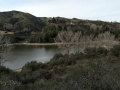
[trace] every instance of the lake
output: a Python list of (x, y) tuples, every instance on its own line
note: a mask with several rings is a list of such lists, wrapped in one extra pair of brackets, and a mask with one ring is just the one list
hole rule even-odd
[[(35, 45), (37, 46), (31, 45), (15, 45), (6, 55), (10, 60), (11, 58), (11, 60), (4, 63), (4, 67), (5, 66), (9, 68), (14, 70), (17, 69), (22, 68), (22, 66), (24, 66), (27, 62), (34, 61), (40, 62), (44, 63), (50, 61), (51, 58), (57, 53), (61, 53), (62, 51), (63, 50), (59, 49), (57, 45), (47, 45), (39, 46)], [(72, 49), (71, 47), (70, 52), (70, 53), (74, 53), (75, 52), (73, 47)], [(83, 51), (83, 47), (80, 47), (80, 51)]]
[(44, 62), (42, 63), (49, 61), (55, 54), (60, 52), (60, 49), (56, 46), (55, 45), (51, 46), (52, 45), (48, 46), (33, 46), (27, 45), (29, 46), (25, 45), (18, 45), (17, 47), (17, 45), (9, 51), (9, 55), (12, 60), (13, 61), (9, 61), (5, 63), (4, 62), (4, 66), (5, 66), (11, 69), (16, 69), (20, 68), (26, 64), (26, 63), (31, 61)]

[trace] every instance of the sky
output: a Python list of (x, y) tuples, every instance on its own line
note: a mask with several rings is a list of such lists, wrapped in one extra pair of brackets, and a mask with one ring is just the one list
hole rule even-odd
[(35, 16), (40, 17), (60, 17), (71, 18), (75, 18), (89, 20), (96, 20), (109, 21), (109, 22), (113, 21), (120, 22), (120, 0), (0, 0), (0, 12), (7, 11), (15, 10), (24, 12), (29, 13)]

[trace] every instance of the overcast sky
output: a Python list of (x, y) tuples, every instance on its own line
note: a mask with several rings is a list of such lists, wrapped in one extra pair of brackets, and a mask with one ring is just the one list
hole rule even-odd
[(85, 19), (94, 20), (111, 21), (115, 21), (120, 22), (120, 0), (0, 0), (0, 10), (1, 12), (6, 11), (16, 10), (19, 11), (30, 13), (38, 17), (55, 17), (60, 16), (58, 17), (74, 18)]

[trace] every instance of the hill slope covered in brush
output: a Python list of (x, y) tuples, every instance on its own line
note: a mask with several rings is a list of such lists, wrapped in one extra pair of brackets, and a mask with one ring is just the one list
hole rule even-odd
[(34, 31), (32, 30), (36, 31), (40, 31), (45, 24), (41, 19), (34, 16), (30, 14), (17, 11), (11, 11), (7, 12), (0, 12), (0, 29), (4, 30), (15, 31), (13, 32), (18, 31)]
[(14, 32), (13, 39), (12, 43), (13, 42), (17, 42), (21, 41), (23, 42), (27, 40), (29, 42), (45, 42), (43, 43), (49, 42), (53, 42), (53, 38), (56, 37), (57, 33), (62, 30), (68, 30), (68, 29), (73, 31), (74, 32), (81, 31), (83, 35), (88, 35), (92, 34), (96, 36), (97, 35), (101, 33), (104, 33), (106, 31), (110, 31), (113, 35), (114, 33), (117, 39), (120, 38), (120, 23), (116, 22), (106, 22), (98, 20), (94, 21), (90, 20), (84, 20), (75, 18), (71, 19), (60, 17), (50, 17), (52, 18), (44, 17), (38, 17), (31, 15), (31, 14), (18, 11), (9, 11), (7, 12), (0, 12), (0, 30), (3, 31), (7, 31)]

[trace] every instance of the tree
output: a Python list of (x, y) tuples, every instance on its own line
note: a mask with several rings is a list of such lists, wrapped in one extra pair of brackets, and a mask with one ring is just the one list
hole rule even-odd
[(83, 45), (84, 49), (88, 47), (92, 47), (91, 46), (93, 47), (94, 36), (92, 35), (84, 35), (86, 36), (82, 36), (81, 39), (82, 47)]
[(109, 49), (114, 45), (115, 45), (114, 41), (115, 35), (113, 35), (109, 32), (107, 32), (100, 34), (99, 35), (95, 37), (94, 35), (82, 35), (82, 33), (80, 32), (73, 33), (71, 30), (66, 30), (68, 31), (63, 31), (59, 32), (57, 36), (54, 40), (56, 43), (63, 43), (59, 45), (59, 47), (64, 49), (68, 55), (69, 53), (69, 51), (72, 45), (73, 47), (73, 44), (77, 52), (79, 52), (81, 45), (83, 48), (84, 49), (88, 47), (97, 47), (95, 48), (102, 47), (107, 47), (105, 48)]
[(93, 46), (93, 42), (94, 36), (92, 35), (82, 35), (82, 33), (80, 32), (76, 32), (74, 38), (74, 44), (77, 52), (79, 52), (81, 46), (82, 47), (83, 47), (84, 50), (85, 48)]
[(77, 32), (76, 34), (75, 32), (74, 39), (75, 45), (74, 46), (77, 52), (79, 52), (79, 50), (83, 42), (82, 41), (82, 37), (83, 37), (81, 32)]
[(76, 51), (77, 52), (81, 51), (80, 50), (81, 45), (83, 48), (84, 49), (93, 45), (93, 41), (94, 37), (93, 35), (89, 35), (89, 36), (82, 35), (82, 33), (80, 32), (73, 33), (71, 30), (66, 30), (68, 31), (63, 31), (59, 32), (57, 36), (54, 40), (56, 43), (61, 43), (59, 46), (59, 47), (64, 49), (68, 55), (71, 47), (72, 46), (74, 45), (74, 47)]
[(74, 38), (75, 34), (76, 33), (74, 33), (70, 30), (66, 30), (68, 31), (60, 31), (55, 39), (54, 38), (55, 43), (59, 43), (59, 47), (64, 49), (64, 50), (68, 55), (70, 50), (70, 49), (73, 43), (74, 43), (75, 37)]
[(108, 30), (107, 32), (100, 34), (95, 38), (96, 47), (101, 47), (99, 46), (103, 47), (107, 47), (105, 48), (109, 49), (115, 44), (113, 42), (115, 38), (115, 35), (111, 34)]
[(8, 44), (10, 40), (6, 37), (8, 36), (4, 35), (0, 34), (0, 66), (4, 64), (5, 62), (10, 60), (10, 57), (6, 55), (8, 55), (8, 51), (9, 51), (11, 47), (9, 46), (8, 45)]

